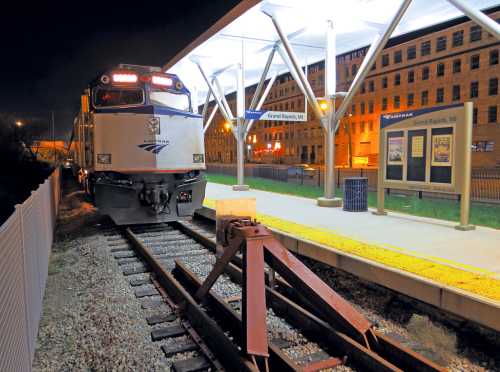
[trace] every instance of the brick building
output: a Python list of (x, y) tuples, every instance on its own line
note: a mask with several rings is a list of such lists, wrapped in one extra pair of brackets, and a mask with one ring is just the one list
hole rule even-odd
[[(499, 90), (500, 68), (499, 60), (500, 42), (467, 18), (461, 17), (392, 38), (368, 75), (341, 123), (335, 142), (337, 166), (377, 166), (378, 140), (379, 117), (383, 113), (410, 110), (469, 101), (474, 102), (473, 157), (473, 167), (500, 167), (500, 99)], [(308, 122), (256, 121), (247, 139), (247, 161), (294, 164), (299, 163), (322, 164), (324, 159), (324, 142), (322, 128), (308, 107)], [(226, 127), (221, 115), (217, 114), (205, 137), (207, 162), (236, 162), (235, 139)], [(304, 111), (304, 97), (289, 74), (285, 74), (278, 77), (262, 109), (280, 111)], [(347, 91), (368, 49), (364, 47), (337, 56), (337, 91)], [(324, 63), (320, 62), (308, 66), (307, 76), (316, 96), (324, 96)], [(500, 23), (500, 6), (495, 6), (484, 11), (492, 18)], [(246, 88), (247, 108), (256, 86)], [(231, 110), (235, 112), (235, 94), (227, 96)]]

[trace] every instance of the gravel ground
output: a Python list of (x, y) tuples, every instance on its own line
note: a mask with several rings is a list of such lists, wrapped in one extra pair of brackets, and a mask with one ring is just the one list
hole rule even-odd
[(303, 260), (312, 270), (341, 295), (352, 303), (354, 307), (370, 320), (380, 332), (387, 335), (406, 346), (453, 371), (500, 371), (500, 347), (499, 336), (490, 334), (481, 335), (481, 331), (464, 325), (449, 327), (443, 324), (447, 321), (444, 315), (431, 320), (426, 314), (435, 312), (431, 309), (424, 311), (419, 311), (417, 302), (411, 300), (405, 301), (399, 296), (395, 296), (392, 292), (361, 280), (349, 274), (331, 268), (327, 265), (303, 258)]
[(103, 236), (101, 224), (107, 223), (89, 204), (83, 201), (83, 195), (77, 191), (65, 197), (60, 211), (59, 222), (49, 268), (49, 275), (45, 292), (43, 314), (41, 320), (33, 366), (36, 371), (158, 371), (169, 370), (169, 366), (158, 344), (151, 341), (150, 328), (145, 321), (144, 313), (131, 288), (109, 251), (107, 238)]

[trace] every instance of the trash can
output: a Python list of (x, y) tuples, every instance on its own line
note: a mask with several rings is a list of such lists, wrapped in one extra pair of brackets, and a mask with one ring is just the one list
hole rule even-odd
[(367, 211), (368, 206), (367, 197), (367, 193), (368, 179), (365, 177), (351, 177), (349, 178), (345, 178), (344, 183), (344, 191), (343, 210), (353, 212), (360, 212)]

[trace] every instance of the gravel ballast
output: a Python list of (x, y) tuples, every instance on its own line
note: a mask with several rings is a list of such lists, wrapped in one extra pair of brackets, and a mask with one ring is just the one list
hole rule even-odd
[(123, 275), (110, 250), (108, 238), (104, 236), (102, 223), (110, 223), (98, 214), (89, 204), (83, 201), (83, 196), (79, 191), (65, 196), (60, 212), (57, 231), (50, 262), (48, 279), (45, 291), (43, 312), (40, 324), (33, 367), (37, 371), (99, 371), (103, 370), (138, 371), (159, 371), (170, 370), (169, 365), (160, 348), (161, 343), (152, 343), (151, 338), (151, 327), (146, 323), (144, 311), (134, 295), (134, 290)]

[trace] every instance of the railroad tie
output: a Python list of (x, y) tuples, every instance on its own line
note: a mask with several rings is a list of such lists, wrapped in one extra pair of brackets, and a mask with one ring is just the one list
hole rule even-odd
[(139, 298), (154, 296), (158, 296), (159, 294), (158, 290), (154, 287), (150, 286), (149, 287), (141, 288), (136, 289), (134, 292), (136, 297)]
[(155, 341), (161, 340), (167, 338), (180, 336), (185, 334), (186, 330), (182, 326), (178, 325), (170, 325), (172, 326), (168, 326), (152, 330), (151, 333), (152, 340)]
[(149, 278), (134, 278), (129, 281), (130, 285), (134, 287), (141, 286), (147, 284), (151, 284), (151, 279)]
[(176, 354), (181, 353), (199, 350), (199, 348), (197, 344), (193, 342), (189, 341), (188, 342), (184, 342), (180, 344), (176, 343), (169, 345), (162, 345), (161, 348), (167, 358), (168, 358)]
[(172, 370), (176, 372), (192, 372), (204, 370), (210, 368), (209, 362), (203, 357), (196, 357), (194, 358), (176, 361), (172, 363)]
[(149, 271), (144, 265), (140, 265), (142, 266), (137, 266), (127, 267), (123, 269), (123, 274), (126, 276), (137, 274), (145, 273)]
[(171, 322), (177, 319), (177, 317), (175, 313), (165, 313), (163, 314), (156, 314), (146, 318), (147, 323), (150, 325), (155, 325), (157, 324)]
[(129, 258), (136, 257), (136, 255), (134, 251), (132, 250), (128, 250), (124, 251), (119, 251), (114, 254), (114, 258), (116, 259)]

